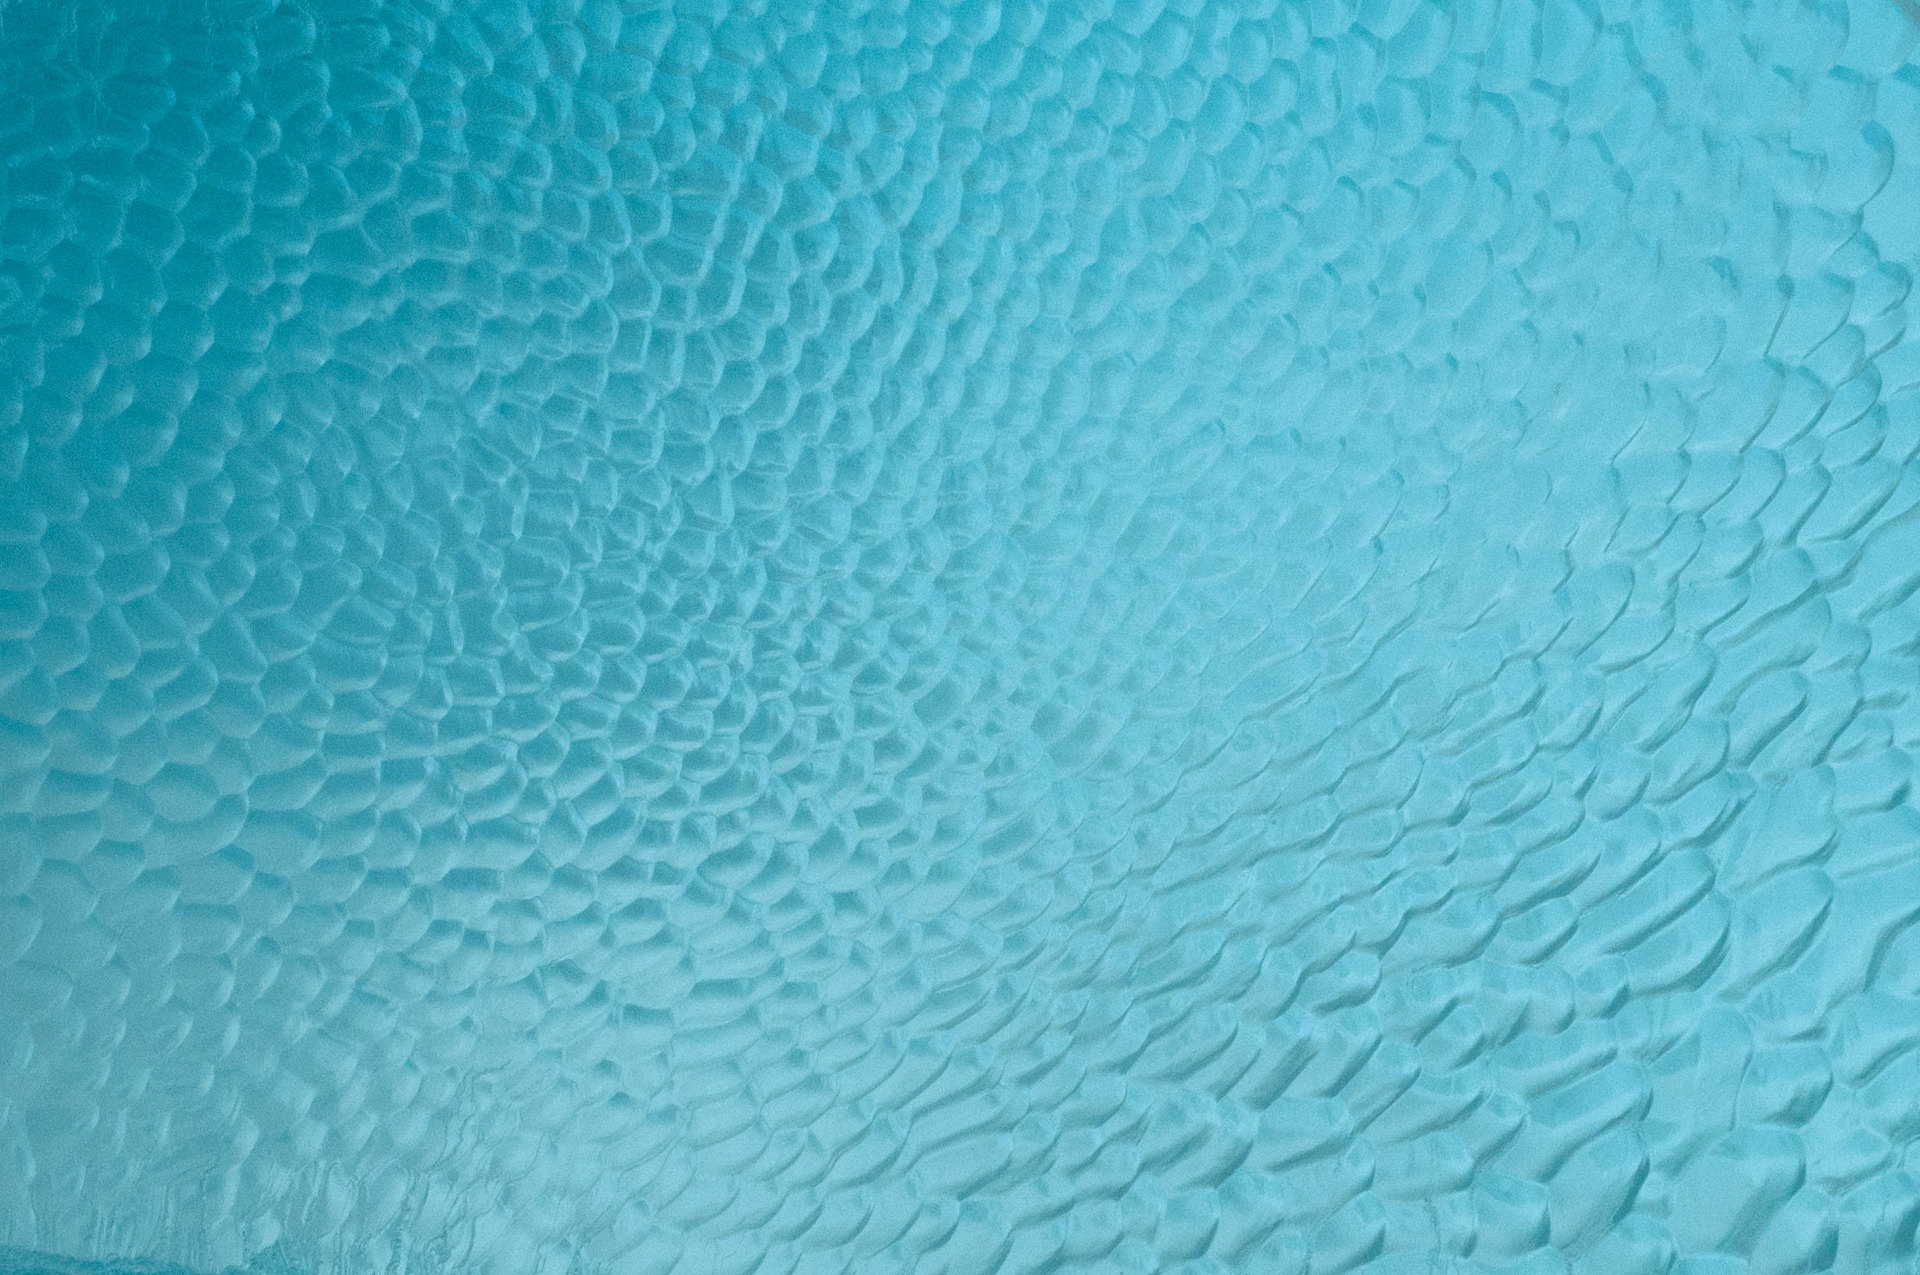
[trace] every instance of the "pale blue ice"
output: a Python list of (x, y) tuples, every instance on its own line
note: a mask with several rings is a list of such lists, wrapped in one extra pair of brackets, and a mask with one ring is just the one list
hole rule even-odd
[(0, 1275), (1044, 1275), (1787, 1275), (1911, 1275), (1920, 1257), (1920, 336), (1906, 326), (1920, 250), (1920, 8), (1891, 0), (0, 0)]

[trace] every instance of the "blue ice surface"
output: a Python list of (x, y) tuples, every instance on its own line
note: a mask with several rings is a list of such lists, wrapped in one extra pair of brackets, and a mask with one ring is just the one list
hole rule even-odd
[(1906, 327), (1920, 238), (1920, 16), (1906, 0), (674, 0), (12, 0), (0, 6), (0, 1247), (4, 1275), (771, 1275), (1091, 1272), (1272, 1275), (1912, 1273), (1920, 1220), (1920, 341)]

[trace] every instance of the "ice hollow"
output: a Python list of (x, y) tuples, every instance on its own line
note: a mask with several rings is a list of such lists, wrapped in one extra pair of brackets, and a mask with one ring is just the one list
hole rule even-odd
[(1910, 1272), (1920, 1218), (1920, 818), (1920, 344), (1905, 327), (1920, 238), (1920, 24), (1900, 1), (766, 0), (13, 1), (0, 7), (0, 1242), (5, 1275), (247, 1270), (257, 1275), (819, 1275), (823, 1273)]

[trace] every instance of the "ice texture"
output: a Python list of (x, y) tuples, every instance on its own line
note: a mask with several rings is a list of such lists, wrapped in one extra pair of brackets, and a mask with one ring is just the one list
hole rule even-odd
[(7, 1275), (233, 1268), (314, 1275), (761, 1275), (1026, 1273), (1640, 1275), (1913, 1272), (1920, 1199), (1920, 340), (1905, 327), (1920, 237), (1920, 19), (1898, 0), (121, 0), (14, 0), (0, 8), (0, 1238)]

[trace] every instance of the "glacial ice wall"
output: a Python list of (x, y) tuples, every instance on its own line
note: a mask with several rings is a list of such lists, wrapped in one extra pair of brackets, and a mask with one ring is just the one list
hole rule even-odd
[(127, 1259), (317, 1275), (824, 1275), (829, 1272), (1556, 1273), (1913, 1272), (1920, 1219), (1920, 460), (1920, 343), (1905, 326), (1920, 245), (1920, 18), (1895, 0), (15, 0), (0, 9), (0, 1242), (7, 1271), (132, 1272)]

